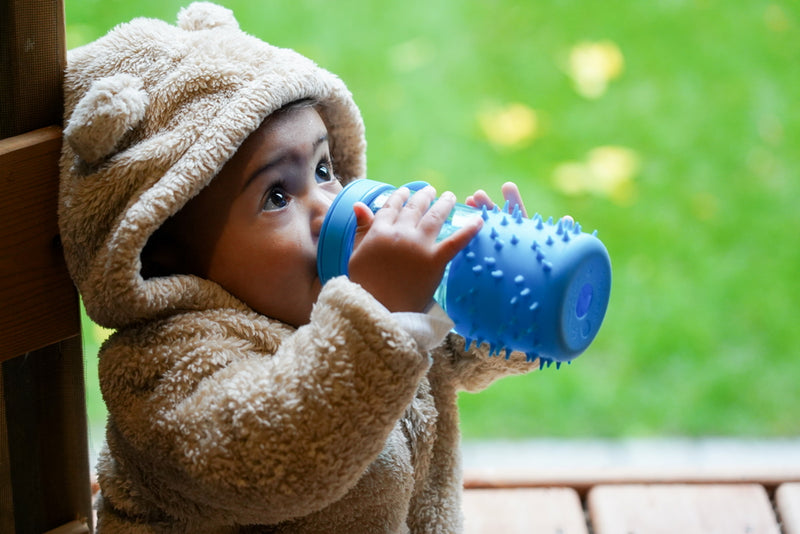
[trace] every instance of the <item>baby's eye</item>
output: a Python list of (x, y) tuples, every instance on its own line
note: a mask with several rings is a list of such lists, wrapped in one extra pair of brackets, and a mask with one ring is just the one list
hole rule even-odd
[(289, 195), (282, 186), (276, 185), (269, 190), (263, 208), (265, 211), (281, 209), (289, 203)]
[(325, 159), (318, 164), (315, 171), (315, 176), (317, 183), (321, 183), (330, 181), (333, 177), (332, 166), (329, 160)]

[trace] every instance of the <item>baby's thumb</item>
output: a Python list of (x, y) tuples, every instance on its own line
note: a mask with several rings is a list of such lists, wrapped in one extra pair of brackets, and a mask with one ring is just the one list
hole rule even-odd
[(354, 242), (354, 248), (357, 247), (364, 236), (371, 226), (374, 219), (374, 214), (370, 208), (363, 202), (356, 202), (353, 206), (353, 211), (356, 218), (356, 228)]

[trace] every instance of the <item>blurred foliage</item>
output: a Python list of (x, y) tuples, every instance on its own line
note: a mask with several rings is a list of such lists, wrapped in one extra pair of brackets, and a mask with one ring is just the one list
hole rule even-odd
[[(798, 315), (800, 260), (798, 230), (800, 107), (800, 4), (786, 0), (677, 0), (582, 2), (574, 0), (470, 0), (389, 2), (301, 0), (293, 1), (221, 1), (233, 9), (243, 29), (279, 46), (294, 48), (345, 79), (359, 104), (367, 125), (370, 177), (398, 184), (422, 178), (463, 198), (479, 187), (496, 194), (505, 180), (518, 182), (530, 212), (558, 216), (569, 212), (588, 230), (596, 228), (611, 253), (614, 276), (609, 313), (594, 345), (570, 366), (503, 380), (482, 393), (460, 397), (465, 437), (713, 435), (782, 436), (800, 434), (800, 372)], [(181, 2), (168, 1), (77, 0), (65, 3), (69, 47), (97, 38), (115, 24), (140, 15), (174, 21)], [(90, 357), (94, 339), (86, 339)]]

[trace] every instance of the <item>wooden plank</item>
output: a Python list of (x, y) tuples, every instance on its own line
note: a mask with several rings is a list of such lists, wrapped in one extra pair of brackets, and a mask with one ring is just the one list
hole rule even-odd
[(659, 534), (663, 533), (700, 534), (716, 533), (781, 534), (768, 496), (764, 488), (758, 485), (635, 485), (601, 486), (592, 489), (588, 496), (589, 518), (596, 534)]
[(11, 485), (13, 489), (14, 532), (44, 532), (79, 518), (91, 528), (91, 489), (85, 402), (84, 375), (80, 336), (75, 336), (59, 343), (23, 356), (7, 360), (1, 364), (3, 399), (6, 422)]
[(788, 483), (780, 486), (776, 492), (776, 503), (779, 516), (780, 516), (785, 534), (800, 534), (800, 483)]
[[(793, 457), (788, 464), (754, 462), (750, 464), (722, 464), (713, 466), (673, 465), (666, 467), (648, 463), (609, 465), (604, 465), (605, 458), (596, 459), (598, 466), (584, 462), (580, 465), (554, 467), (546, 463), (519, 466), (515, 469), (503, 466), (499, 468), (489, 465), (464, 468), (464, 487), (468, 489), (572, 487), (584, 498), (593, 487), (608, 485), (648, 484), (653, 483), (698, 485), (757, 484), (765, 487), (771, 492), (785, 482), (800, 482), (800, 463)], [(620, 446), (621, 455), (624, 447)]]
[(89, 525), (84, 521), (73, 521), (69, 523), (48, 531), (43, 534), (90, 534)]
[(3, 385), (3, 377), (2, 366), (0, 363), (0, 532), (14, 532), (15, 528), (13, 495), (14, 491), (11, 481), (11, 463), (7, 443), (8, 445), (7, 418), (5, 404), (5, 397)]
[(0, 91), (0, 138), (9, 137), (60, 122), (63, 113), (62, 88), (62, 76), (66, 61), (64, 6), (62, 0), (3, 0), (0, 4)]
[(53, 126), (6, 139), (0, 141), (0, 251), (0, 325), (0, 361), (50, 345), (79, 333), (78, 297), (67, 271), (58, 239), (57, 215), (58, 165), (61, 143), (61, 129)]
[(577, 493), (569, 488), (550, 488), (546, 489), (520, 489), (470, 490), (464, 491), (463, 508), (465, 517), (464, 534), (515, 534), (519, 533), (588, 534), (583, 510)]

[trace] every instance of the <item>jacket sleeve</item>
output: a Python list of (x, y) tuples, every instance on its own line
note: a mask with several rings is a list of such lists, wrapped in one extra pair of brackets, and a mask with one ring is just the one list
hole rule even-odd
[(109, 410), (109, 449), (129, 465), (143, 465), (149, 474), (141, 474), (141, 485), (171, 516), (189, 511), (210, 518), (225, 516), (225, 521), (240, 523), (274, 523), (314, 512), (343, 497), (381, 452), (392, 429), (411, 402), (431, 360), (417, 349), (416, 342), (395, 322), (390, 313), (361, 288), (341, 277), (325, 284), (308, 325), (295, 330), (252, 313), (216, 311), (203, 312), (203, 317), (176, 321), (154, 333), (137, 332), (135, 341), (120, 335), (107, 346), (101, 358), (101, 383)]
[(469, 347), (465, 347), (464, 337), (452, 332), (434, 354), (434, 364), (436, 368), (437, 375), (443, 375), (453, 382), (456, 391), (478, 392), (486, 388), (495, 381), (505, 376), (521, 374), (539, 369), (539, 360), (529, 361), (524, 353), (513, 351), (514, 352), (490, 355), (490, 349), (488, 344), (484, 343), (479, 346), (473, 344)]

